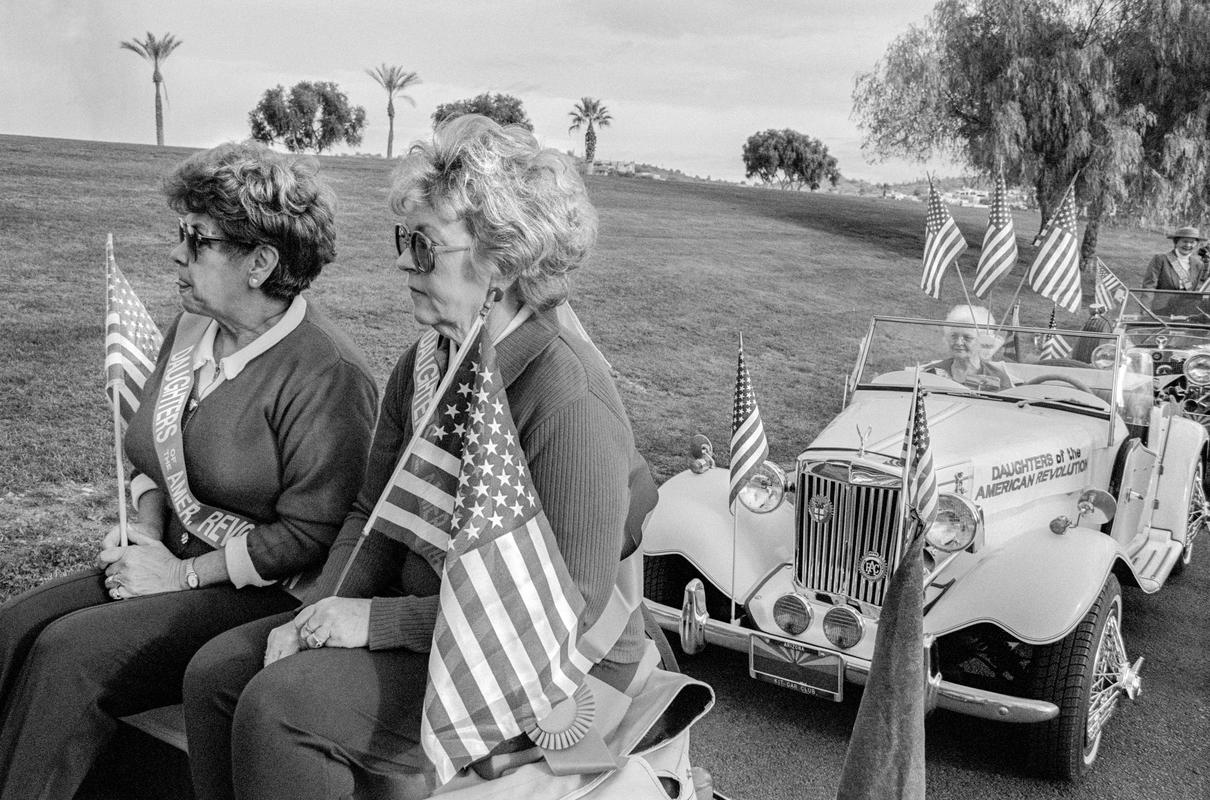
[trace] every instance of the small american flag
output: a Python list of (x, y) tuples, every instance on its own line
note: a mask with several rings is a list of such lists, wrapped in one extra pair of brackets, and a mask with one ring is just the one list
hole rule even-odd
[(905, 499), (908, 509), (915, 513), (920, 523), (919, 535), (926, 533), (936, 517), (938, 489), (924, 402), (925, 395), (920, 389), (918, 375), (912, 398), (904, 445), (904, 457), (907, 467), (905, 482)]
[(745, 362), (741, 336), (733, 409), (731, 445), (729, 507), (733, 507), (741, 488), (748, 479), (761, 465), (769, 455), (769, 449), (754, 391)]
[(1047, 223), (1037, 240), (1040, 247), (1027, 275), (1028, 284), (1040, 294), (1071, 313), (1077, 313), (1081, 303), (1081, 292), (1073, 183), (1069, 186), (1052, 217)]
[(579, 618), (585, 604), (568, 571), (533, 486), (511, 414), (491, 343), (481, 334), (470, 342), (460, 373), (454, 381), (456, 401), (442, 404), (429, 432), (451, 456), (460, 451), (452, 483), (444, 482), (438, 493), (453, 491), (438, 615), (429, 660), (429, 679), (422, 716), (421, 742), (441, 785), (500, 743), (523, 732), (577, 690), (592, 663), (578, 649)]
[(120, 412), (122, 435), (139, 406), (141, 392), (147, 378), (154, 369), (157, 355), (163, 340), (161, 333), (116, 263), (113, 251), (113, 236), (109, 234), (106, 246), (107, 292), (106, 303), (106, 389), (112, 403), (117, 404)]
[(984, 297), (990, 290), (995, 281), (1011, 270), (1017, 261), (1018, 254), (1013, 219), (1008, 209), (1006, 197), (1007, 190), (1002, 171), (998, 176), (993, 190), (987, 230), (984, 239), (973, 288), (977, 296)]
[(926, 235), (923, 262), (924, 267), (921, 282), (921, 288), (935, 299), (940, 299), (942, 279), (946, 270), (966, 248), (967, 244), (951, 215), (942, 202), (940, 196), (931, 183), (926, 218)]
[(1096, 302), (1105, 308), (1107, 312), (1115, 308), (1125, 297), (1127, 293), (1127, 287), (1098, 257), (1095, 290)]
[[(1069, 358), (1073, 351), (1072, 346), (1063, 335), (1055, 333), (1047, 335), (1040, 354), (1040, 360), (1044, 361)], [(1056, 319), (1056, 309), (1052, 307), (1048, 328), (1051, 332), (1057, 330)]]

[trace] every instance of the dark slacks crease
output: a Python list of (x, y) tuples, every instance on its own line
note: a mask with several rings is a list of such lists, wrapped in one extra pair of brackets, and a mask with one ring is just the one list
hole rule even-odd
[(180, 701), (183, 675), (190, 659), (207, 640), (233, 627), (296, 607), (297, 601), (277, 587), (236, 589), (227, 585), (113, 601), (107, 595), (101, 570), (90, 570), (47, 582), (0, 605), (0, 800), (70, 800), (114, 732), (119, 717)]
[(190, 740), (192, 773), (197, 800), (279, 800), (306, 800), (314, 798), (386, 797), (422, 779), (426, 763), (418, 743), (429, 655), (404, 649), (376, 650), (329, 647), (303, 651), (262, 667), (267, 632), (290, 618), (288, 614), (238, 627), (212, 640), (196, 654), (186, 673), (184, 696), (187, 735)]

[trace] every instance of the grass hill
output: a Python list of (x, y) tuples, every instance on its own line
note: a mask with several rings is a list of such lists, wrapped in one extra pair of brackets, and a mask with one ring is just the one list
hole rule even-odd
[[(756, 190), (737, 185), (589, 176), (588, 187), (602, 219), (594, 258), (574, 277), (574, 303), (584, 324), (613, 365), (641, 447), (662, 480), (682, 469), (690, 435), (707, 433), (725, 461), (737, 340), (741, 331), (774, 458), (787, 465), (840, 406), (843, 383), (872, 314), (937, 317), (964, 297), (956, 275), (948, 275), (940, 302), (919, 291), (924, 206), (874, 197)], [(191, 149), (0, 136), (0, 316), (0, 336), (8, 353), (0, 368), (0, 538), (0, 600), (11, 589), (92, 554), (94, 537), (114, 521), (112, 437), (103, 384), (104, 246), (107, 231), (114, 234), (118, 262), (162, 328), (179, 310), (168, 253), (176, 238), (176, 215), (164, 205), (158, 182)], [(404, 280), (393, 266), (392, 217), (385, 203), (392, 163), (376, 157), (321, 157), (320, 161), (339, 198), (339, 261), (326, 269), (310, 294), (364, 348), (382, 383), (395, 360), (416, 336)], [(1127, 283), (1137, 282), (1149, 254), (1167, 247), (1160, 235), (1111, 230), (1102, 235), (1102, 256)], [(1034, 250), (1028, 243), (1040, 225), (1036, 213), (1015, 213), (1023, 263), (994, 289), (990, 305), (1000, 317)], [(959, 261), (969, 286), (986, 220), (986, 210), (954, 208), (954, 215), (972, 247)], [(1023, 322), (1044, 325), (1051, 306), (1025, 289)], [(1080, 325), (1084, 317), (1060, 313), (1060, 324)]]

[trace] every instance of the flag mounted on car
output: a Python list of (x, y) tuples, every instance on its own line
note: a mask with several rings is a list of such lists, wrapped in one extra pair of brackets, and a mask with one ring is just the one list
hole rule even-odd
[(997, 176), (992, 195), (988, 223), (978, 264), (973, 288), (976, 295), (984, 298), (992, 287), (995, 281), (1012, 270), (1016, 263), (1018, 255), (1013, 219), (1007, 205), (1007, 189), (1002, 170)]
[(742, 335), (739, 346), (737, 373), (733, 407), (731, 446), (729, 507), (734, 512), (734, 504), (743, 485), (768, 457), (769, 449), (755, 394), (744, 357)]
[(923, 260), (923, 271), (921, 281), (921, 288), (934, 299), (940, 299), (942, 280), (947, 269), (968, 246), (947, 208), (930, 180)]
[(1076, 215), (1073, 180), (1035, 242), (1040, 247), (1027, 274), (1028, 283), (1035, 291), (1071, 313), (1077, 313), (1081, 303), (1081, 293), (1079, 263), (1079, 246), (1076, 229)]
[(1115, 309), (1120, 302), (1126, 297), (1128, 291), (1126, 285), (1097, 257), (1097, 270), (1095, 288), (1095, 298), (1097, 303), (1106, 309), (1107, 313)]
[[(1070, 358), (1074, 349), (1063, 335), (1056, 333), (1048, 333), (1045, 338), (1040, 354), (1040, 360), (1044, 361)], [(1057, 331), (1056, 318), (1056, 309), (1053, 305), (1048, 325), (1048, 331)]]
[(155, 368), (155, 361), (163, 340), (161, 333), (116, 263), (114, 255), (113, 236), (109, 234), (106, 244), (106, 329), (105, 344), (106, 392), (120, 413), (119, 441), (139, 405), (139, 399), (146, 380)]
[(937, 511), (937, 485), (922, 391), (917, 376), (911, 400), (905, 437), (901, 558), (891, 578), (879, 617), (871, 666), (842, 768), (836, 800), (924, 800), (926, 787), (923, 616), (923, 541)]

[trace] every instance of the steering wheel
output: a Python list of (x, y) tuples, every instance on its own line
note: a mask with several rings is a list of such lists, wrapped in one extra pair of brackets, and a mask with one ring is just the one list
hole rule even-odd
[(1043, 373), (1023, 382), (1023, 385), (1034, 385), (1044, 383), (1050, 381), (1065, 383), (1081, 391), (1091, 394), (1095, 394), (1087, 385), (1076, 379), (1057, 373)]

